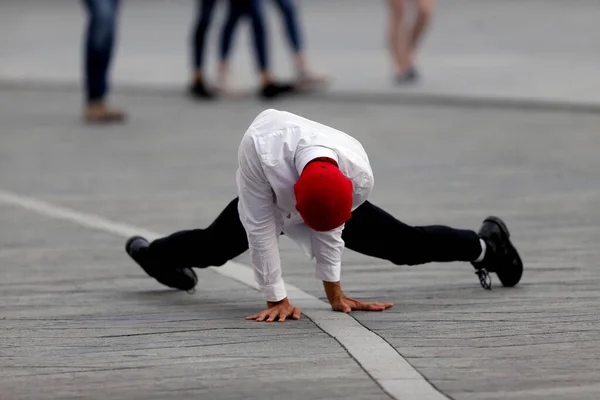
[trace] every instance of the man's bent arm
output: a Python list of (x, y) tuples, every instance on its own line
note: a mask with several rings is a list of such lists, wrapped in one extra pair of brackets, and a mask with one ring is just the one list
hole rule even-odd
[(249, 249), (254, 269), (255, 279), (259, 287), (260, 291), (268, 302), (277, 302), (287, 297), (287, 295), (281, 273), (281, 265), (278, 244), (278, 235), (275, 216), (276, 212), (272, 190), (269, 184), (249, 179), (240, 168), (237, 174), (237, 179), (239, 195), (239, 209), (240, 219), (246, 231), (249, 245)]

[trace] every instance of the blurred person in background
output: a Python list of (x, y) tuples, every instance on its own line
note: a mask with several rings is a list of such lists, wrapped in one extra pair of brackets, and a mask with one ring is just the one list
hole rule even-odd
[(298, 16), (297, 8), (295, 0), (274, 0), (280, 11), (285, 27), (289, 44), (293, 54), (296, 71), (297, 81), (297, 85), (301, 88), (311, 88), (316, 85), (320, 85), (326, 83), (326, 78), (310, 71), (305, 53), (303, 38)]
[(276, 82), (270, 73), (266, 32), (262, 6), (262, 1), (258, 0), (230, 0), (228, 16), (222, 30), (220, 44), (219, 87), (226, 93), (229, 89), (228, 81), (229, 79), (229, 59), (234, 33), (240, 18), (247, 17), (251, 20), (253, 32), (255, 57), (260, 76), (261, 86), (258, 94), (263, 98), (273, 98), (278, 97), (284, 94), (293, 92), (295, 88), (293, 84)]
[(198, 0), (198, 16), (193, 30), (192, 39), (193, 77), (190, 91), (193, 96), (200, 99), (210, 99), (214, 97), (214, 92), (208, 86), (206, 82), (206, 76), (204, 73), (204, 60), (207, 32), (211, 22), (215, 5), (218, 0)]
[(86, 121), (106, 123), (111, 122), (122, 122), (125, 118), (125, 114), (121, 111), (109, 107), (106, 99), (109, 89), (109, 70), (114, 48), (119, 0), (83, 0), (89, 17), (85, 41), (84, 64), (86, 102), (84, 117)]
[[(434, 0), (389, 0), (389, 5), (390, 17), (388, 29), (390, 50), (395, 66), (397, 83), (408, 83), (416, 81), (419, 77), (415, 65), (417, 48), (424, 33), (430, 22), (434, 5)], [(416, 2), (417, 9), (415, 22), (410, 28), (405, 24), (406, 10), (405, 4), (410, 1)]]

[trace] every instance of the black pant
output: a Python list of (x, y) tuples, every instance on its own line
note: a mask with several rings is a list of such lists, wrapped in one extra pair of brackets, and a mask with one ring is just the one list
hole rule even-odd
[[(383, 210), (367, 201), (354, 211), (350, 220), (346, 223), (342, 237), (347, 248), (366, 255), (388, 260), (397, 265), (414, 265), (432, 262), (473, 261), (481, 254), (481, 248), (479, 238), (475, 232), (468, 230), (459, 230), (444, 226), (434, 226), (412, 227), (401, 222)], [(211, 266), (220, 266), (249, 249), (246, 233), (239, 218), (236, 198), (228, 205), (208, 228), (180, 231), (154, 241), (149, 246), (150, 257), (166, 268), (175, 268), (190, 267), (205, 268)]]

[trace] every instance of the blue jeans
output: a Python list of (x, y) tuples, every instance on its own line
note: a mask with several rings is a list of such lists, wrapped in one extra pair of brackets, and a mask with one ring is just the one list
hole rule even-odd
[(220, 50), (220, 61), (225, 62), (228, 60), (235, 30), (241, 17), (249, 17), (252, 23), (254, 40), (254, 47), (257, 66), (260, 71), (267, 71), (268, 67), (268, 57), (265, 28), (265, 24), (261, 0), (230, 0), (228, 16), (221, 33)]
[(193, 64), (196, 70), (202, 70), (204, 65), (204, 59), (206, 34), (211, 22), (215, 5), (217, 0), (198, 0), (198, 15), (192, 37), (192, 44)]
[(301, 52), (303, 44), (301, 38), (300, 30), (298, 24), (298, 19), (296, 10), (296, 6), (293, 0), (275, 0), (284, 19), (285, 24), (287, 33), (288, 39), (293, 50), (296, 54)]
[(88, 103), (103, 100), (108, 90), (108, 72), (112, 56), (114, 45), (119, 0), (83, 0), (88, 13), (89, 19), (86, 33), (85, 50), (85, 82), (86, 96)]
[[(230, 0), (229, 14), (223, 29), (221, 37), (220, 54), (221, 61), (224, 62), (228, 60), (234, 33), (237, 25), (241, 17), (245, 16), (249, 16), (251, 20), (253, 28), (256, 60), (259, 70), (264, 71), (268, 68), (268, 55), (266, 34), (262, 0)], [(299, 54), (302, 50), (303, 45), (299, 27), (297, 14), (294, 0), (275, 0), (284, 20), (288, 39), (294, 53)]]

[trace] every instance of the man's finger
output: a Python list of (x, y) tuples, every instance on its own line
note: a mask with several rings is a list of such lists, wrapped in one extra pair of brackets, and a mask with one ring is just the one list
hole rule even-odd
[(292, 317), (294, 320), (298, 320), (300, 319), (301, 311), (299, 308), (294, 308), (292, 315)]
[(273, 310), (272, 312), (271, 310), (269, 317), (266, 321), (267, 322), (273, 322), (278, 315), (280, 314), (278, 310)]
[(257, 315), (248, 316), (244, 319), (249, 320), (254, 320), (258, 318), (259, 316), (259, 314), (255, 314)]
[(348, 313), (352, 311), (352, 307), (350, 306), (345, 302), (338, 302), (340, 303), (336, 303), (332, 304), (332, 309), (335, 311), (341, 312)]
[(259, 316), (256, 320), (257, 322), (261, 322), (265, 320), (265, 318), (269, 315), (269, 311), (267, 310), (262, 312), (261, 312)]
[(285, 310), (281, 312), (280, 311), (279, 318), (278, 322), (283, 322), (285, 321), (287, 317), (291, 315), (291, 312), (289, 310)]
[(357, 302), (356, 307), (357, 310), (366, 311), (380, 311), (385, 309), (383, 306), (377, 303), (367, 302)]
[(360, 310), (365, 311), (363, 310), (368, 310), (369, 306), (369, 303), (360, 301), (355, 301), (353, 305), (353, 309), (356, 310)]
[(361, 303), (359, 309), (365, 311), (379, 311), (385, 309), (375, 303), (370, 303), (366, 302), (368, 303)]
[(384, 309), (388, 309), (392, 307), (393, 307), (393, 303), (372, 303), (374, 304), (378, 306), (378, 307), (382, 307)]

